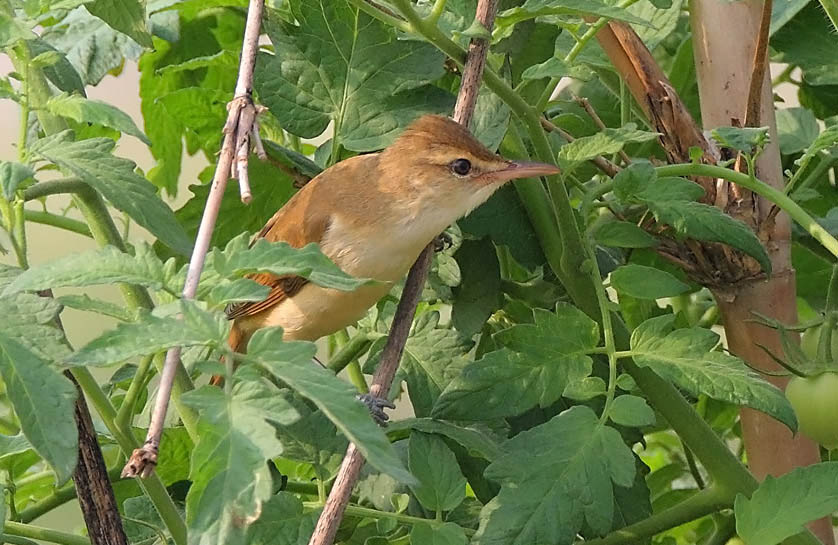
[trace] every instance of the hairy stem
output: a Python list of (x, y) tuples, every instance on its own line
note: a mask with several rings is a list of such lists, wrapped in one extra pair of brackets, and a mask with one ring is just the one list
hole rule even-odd
[(31, 525), (10, 521), (6, 521), (3, 529), (3, 533), (8, 535), (41, 540), (64, 545), (92, 545), (88, 538), (79, 535), (62, 532), (38, 526)]

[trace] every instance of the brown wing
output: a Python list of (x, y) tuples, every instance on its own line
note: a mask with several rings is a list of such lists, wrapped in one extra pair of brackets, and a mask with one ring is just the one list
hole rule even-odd
[[(264, 238), (272, 242), (288, 242), (292, 247), (300, 248), (311, 242), (320, 243), (330, 221), (328, 211), (334, 209), (333, 200), (338, 200), (343, 178), (357, 176), (356, 170), (364, 167), (365, 163), (375, 159), (369, 154), (344, 161), (328, 169), (311, 181), (280, 209), (266, 224), (253, 240)], [(255, 302), (245, 302), (228, 305), (226, 312), (229, 319), (233, 319), (253, 315), (268, 309), (299, 292), (308, 281), (304, 278), (296, 276), (277, 276), (266, 273), (257, 273), (246, 277), (271, 288), (270, 292), (266, 300)], [(321, 206), (315, 207), (311, 205), (316, 202)]]

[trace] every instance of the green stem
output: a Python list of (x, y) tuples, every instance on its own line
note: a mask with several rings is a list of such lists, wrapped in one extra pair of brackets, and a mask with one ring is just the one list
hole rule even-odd
[(835, 328), (838, 323), (838, 264), (834, 265), (828, 289), (825, 310), (825, 320), (821, 330), (821, 334), (819, 338), (817, 350), (818, 360), (822, 362), (834, 362), (834, 355), (832, 349), (832, 341)]
[(3, 529), (3, 533), (8, 535), (34, 539), (65, 545), (90, 545), (91, 543), (88, 538), (78, 535), (58, 531), (38, 526), (29, 525), (11, 521), (6, 521)]
[(77, 177), (67, 177), (62, 179), (39, 182), (24, 190), (23, 197), (24, 201), (28, 201), (38, 199), (57, 194), (70, 194), (77, 193), (88, 190), (90, 186)]
[(670, 508), (655, 514), (636, 523), (615, 531), (602, 538), (584, 541), (584, 545), (611, 545), (632, 544), (640, 542), (647, 538), (674, 527), (696, 519), (724, 508), (732, 507), (733, 497), (728, 491), (714, 486), (698, 492), (692, 496)]
[(838, 258), (838, 241), (801, 207), (781, 191), (751, 176), (722, 167), (713, 165), (695, 164), (681, 164), (656, 167), (656, 171), (659, 177), (674, 176), (705, 176), (725, 179), (744, 187), (774, 203), (805, 229), (808, 233), (825, 247), (829, 252)]
[[(372, 5), (365, 0), (349, 0), (350, 3), (360, 10), (375, 18), (405, 33), (411, 33), (412, 29), (410, 25), (404, 21)], [(295, 151), (299, 151), (301, 150), (295, 147)]]
[(85, 236), (92, 237), (89, 227), (83, 222), (61, 215), (54, 214), (47, 212), (38, 211), (26, 209), (24, 215), (25, 220), (40, 224), (52, 226)]
[(141, 392), (146, 388), (146, 384), (145, 380), (154, 358), (158, 355), (148, 355), (142, 358), (115, 418), (116, 425), (124, 429), (130, 428), (133, 418), (134, 410), (136, 402)]
[(20, 119), (18, 142), (18, 160), (22, 163), (26, 163), (28, 131), (28, 123), (30, 111), (29, 88), (29, 67), (30, 65), (28, 51), (26, 47), (19, 48), (20, 57), (20, 63), (24, 69), (22, 83), (22, 87)]
[[(75, 498), (77, 494), (74, 484), (68, 484), (26, 508), (18, 514), (19, 521), (23, 523), (27, 523), (32, 521)], [(115, 482), (121, 478), (121, 466), (108, 470), (108, 477), (111, 482)]]
[[(115, 438), (125, 456), (130, 456), (134, 449), (140, 446), (139, 442), (130, 432), (116, 424), (117, 413), (110, 401), (87, 368), (78, 367), (71, 370), (73, 374), (89, 401), (95, 408), (107, 428)], [(152, 473), (148, 478), (136, 480), (151, 501), (175, 541), (176, 545), (186, 545), (186, 527), (180, 514), (157, 473)]]
[(435, 0), (434, 4), (429, 15), (427, 19), (430, 23), (436, 24), (439, 19), (443, 13), (446, 4), (446, 0)]
[(350, 380), (357, 389), (359, 393), (364, 394), (369, 393), (369, 388), (367, 384), (366, 379), (360, 366), (360, 364), (357, 359), (353, 359), (347, 367), (347, 373)]
[(38, 543), (29, 539), (17, 536), (13, 536), (5, 533), (0, 533), (0, 543), (4, 543), (10, 545), (39, 545)]
[[(444, 521), (439, 521), (435, 519), (429, 519), (385, 511), (353, 505), (347, 505), (345, 513), (351, 516), (372, 518), (379, 519), (388, 519), (395, 520), (402, 523), (411, 525), (418, 524), (427, 524), (433, 526), (438, 526), (444, 524)], [(318, 502), (303, 502), (304, 507), (311, 508), (319, 508), (323, 505)], [(467, 535), (474, 535), (474, 530), (465, 528), (464, 530)]]
[[(786, 195), (790, 195), (799, 184), (800, 188), (807, 187), (826, 173), (836, 160), (830, 155), (822, 151), (812, 156), (807, 156), (790, 178), (783, 191)], [(811, 161), (816, 158), (820, 159), (817, 164), (805, 178), (801, 177), (808, 171), (808, 167)]]
[(360, 333), (353, 337), (345, 344), (340, 349), (335, 355), (330, 358), (327, 367), (336, 374), (340, 373), (349, 363), (359, 358), (368, 350), (372, 343), (371, 335)]

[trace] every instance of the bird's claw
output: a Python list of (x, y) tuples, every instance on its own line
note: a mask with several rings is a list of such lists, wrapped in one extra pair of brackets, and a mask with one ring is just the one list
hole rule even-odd
[(453, 245), (453, 241), (451, 237), (446, 233), (441, 233), (433, 240), (434, 246), (434, 251), (438, 253), (452, 247)]
[(358, 399), (367, 406), (375, 422), (381, 426), (386, 426), (390, 416), (384, 412), (384, 408), (395, 409), (395, 404), (387, 399), (374, 396), (370, 394), (362, 394), (357, 396)]

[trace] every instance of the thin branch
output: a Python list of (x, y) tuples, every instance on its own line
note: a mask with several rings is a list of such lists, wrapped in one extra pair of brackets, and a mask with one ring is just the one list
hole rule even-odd
[[(422, 252), (410, 270), (404, 288), (379, 365), (373, 378), (370, 394), (376, 397), (386, 396), (397, 370), (418, 303), (430, 266), (434, 244), (429, 244)], [(350, 445), (308, 545), (331, 545), (334, 539), (365, 460), (354, 444)], [(473, 115), (489, 44), (484, 39), (472, 39), (464, 69), (460, 89), (454, 111), (454, 120), (466, 126)], [(497, 0), (478, 0), (476, 11), (476, 20), (491, 32), (497, 7)], [(403, 11), (413, 9), (409, 3), (400, 3), (396, 5)]]
[[(598, 114), (588, 99), (584, 97), (580, 97), (576, 96), (575, 100), (586, 112), (591, 118), (600, 130), (606, 129), (607, 127)], [(618, 153), (626, 165), (631, 164), (631, 160), (622, 148)]]
[[(232, 164), (238, 145), (234, 140), (237, 133), (246, 136), (250, 133), (256, 110), (251, 97), (252, 93), (253, 73), (258, 46), (264, 0), (251, 0), (249, 5), (238, 78), (234, 98), (231, 103), (228, 118), (223, 130), (224, 139), (212, 184), (198, 232), (194, 249), (190, 261), (182, 294), (183, 298), (190, 299), (195, 296)], [(168, 351), (162, 373), (155, 406), (144, 445), (133, 452), (123, 471), (123, 476), (139, 476), (148, 477), (156, 466), (159, 445), (176, 371), (179, 365), (181, 347), (175, 347)], [(246, 112), (254, 112), (249, 118), (251, 125), (244, 127)]]

